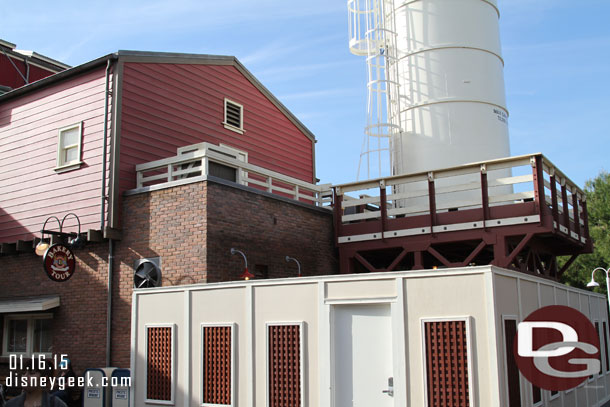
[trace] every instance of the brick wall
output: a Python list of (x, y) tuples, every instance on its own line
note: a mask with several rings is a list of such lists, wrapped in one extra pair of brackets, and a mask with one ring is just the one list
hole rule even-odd
[(115, 254), (115, 268), (113, 292), (113, 338), (112, 361), (115, 366), (129, 367), (130, 361), (131, 305), (134, 263), (139, 259), (161, 257), (162, 285), (167, 286), (202, 283), (206, 283), (206, 192), (205, 183), (199, 182), (181, 186), (125, 197), (123, 203), (123, 240), (117, 243)]
[(131, 301), (134, 262), (140, 258), (161, 257), (162, 285), (167, 286), (235, 280), (244, 272), (242, 256), (229, 254), (231, 246), (244, 251), (248, 258), (250, 269), (254, 274), (256, 266), (266, 266), (269, 278), (292, 277), (298, 275), (295, 263), (285, 263), (285, 255), (297, 258), (301, 263), (304, 275), (335, 274), (338, 269), (334, 245), (331, 212), (292, 202), (230, 183), (206, 181), (125, 197), (123, 241), (117, 243), (115, 262), (113, 318), (113, 365), (129, 367)]
[[(112, 366), (130, 367), (131, 303), (134, 263), (141, 258), (160, 257), (164, 286), (236, 280), (243, 271), (243, 259), (238, 255), (230, 255), (230, 247), (245, 251), (252, 272), (265, 270), (268, 278), (297, 276), (297, 265), (285, 262), (286, 254), (301, 261), (303, 275), (335, 274), (338, 270), (334, 245), (331, 212), (280, 198), (225, 182), (206, 181), (123, 197), (123, 239), (114, 243), (112, 350)], [(54, 353), (68, 353), (78, 374), (85, 369), (105, 366), (108, 257), (108, 242), (87, 245), (76, 251), (77, 271), (69, 281), (62, 283), (51, 282), (43, 271), (41, 258), (32, 253), (0, 257), (0, 269), (3, 274), (3, 283), (0, 287), (0, 297), (60, 294), (61, 305), (54, 310), (53, 335)], [(0, 376), (7, 373), (8, 365), (0, 363)]]
[[(60, 296), (60, 306), (44, 312), (53, 314), (53, 353), (66, 354), (73, 361), (73, 366), (78, 373), (89, 367), (97, 367), (105, 365), (106, 321), (106, 300), (108, 243), (88, 244), (84, 249), (74, 250), (77, 261), (76, 271), (69, 281), (61, 283), (51, 281), (43, 270), (42, 258), (32, 253), (21, 253), (17, 255), (4, 256), (0, 258), (0, 267), (3, 282), (0, 286), (0, 298), (49, 295), (56, 294)], [(0, 377), (8, 374), (8, 361), (0, 360)]]
[(256, 269), (266, 269), (269, 278), (297, 277), (297, 265), (293, 262), (288, 263), (284, 260), (287, 255), (296, 258), (301, 264), (303, 275), (317, 275), (334, 274), (338, 271), (334, 242), (332, 215), (330, 211), (293, 203), (264, 194), (213, 182), (208, 182), (208, 207), (207, 252), (208, 282), (235, 280), (243, 273), (244, 264), (242, 256), (229, 254), (231, 246), (246, 253), (250, 272), (255, 273)]

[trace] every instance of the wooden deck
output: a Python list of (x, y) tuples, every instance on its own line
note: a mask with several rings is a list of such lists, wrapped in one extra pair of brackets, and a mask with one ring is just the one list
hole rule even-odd
[[(348, 273), (363, 271), (383, 271), (490, 264), (555, 278), (580, 254), (593, 251), (589, 236), (585, 193), (541, 153), (529, 155), (493, 160), (433, 171), (371, 180), (334, 186), (335, 233), (341, 260), (341, 272)], [(556, 257), (562, 255), (573, 256), (565, 267), (558, 269)]]

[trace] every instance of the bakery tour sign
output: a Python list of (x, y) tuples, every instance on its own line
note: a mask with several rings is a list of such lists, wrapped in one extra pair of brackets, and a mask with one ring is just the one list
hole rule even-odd
[(76, 263), (74, 254), (68, 246), (61, 244), (54, 244), (48, 248), (43, 258), (43, 267), (48, 277), (52, 280), (58, 282), (64, 282), (71, 278), (75, 271)]

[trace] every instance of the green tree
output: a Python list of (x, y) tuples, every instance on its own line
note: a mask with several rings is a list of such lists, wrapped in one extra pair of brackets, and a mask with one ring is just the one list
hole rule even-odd
[[(592, 180), (587, 181), (584, 189), (587, 196), (587, 203), (589, 227), (590, 235), (593, 241), (594, 247), (594, 253), (580, 256), (577, 259), (561, 277), (562, 282), (568, 285), (583, 288), (590, 282), (592, 272), (596, 267), (610, 268), (610, 173), (603, 171), (597, 177)], [(606, 293), (605, 274), (598, 271), (595, 276), (596, 281), (601, 285), (594, 290), (598, 292)], [(560, 264), (564, 263), (568, 259), (562, 258)]]

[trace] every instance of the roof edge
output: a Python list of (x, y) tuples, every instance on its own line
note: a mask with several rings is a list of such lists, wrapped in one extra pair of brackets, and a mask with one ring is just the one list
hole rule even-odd
[(166, 52), (139, 51), (126, 50), (118, 50), (117, 55), (126, 62), (134, 62), (141, 61), (145, 59), (161, 59), (165, 58), (172, 59), (172, 62), (181, 61), (186, 63), (191, 62), (197, 62), (207, 64), (233, 65), (283, 113), (288, 117), (291, 122), (309, 138), (312, 142), (316, 142), (314, 134), (267, 88), (261, 82), (234, 56), (205, 54), (180, 53)]
[(315, 136), (296, 116), (253, 75), (237, 58), (234, 58), (236, 68), (245, 76), (282, 112), (314, 143), (316, 142)]
[(115, 60), (119, 58), (116, 53), (112, 53), (88, 62), (60, 72), (10, 91), (4, 94), (0, 95), (0, 103), (7, 101), (42, 88), (56, 83), (73, 76), (89, 71), (105, 64), (109, 60)]
[(51, 58), (33, 51), (29, 50), (13, 49), (13, 53), (14, 52), (26, 57), (39, 60), (55, 66), (59, 68), (67, 69), (71, 69), (71, 66), (60, 61)]
[(148, 60), (170, 59), (174, 62), (192, 63), (197, 62), (205, 64), (233, 65), (283, 113), (308, 138), (314, 143), (316, 142), (314, 134), (267, 88), (234, 56), (202, 54), (163, 52), (122, 50), (113, 53), (63, 71), (0, 95), (0, 103), (20, 96), (63, 80), (67, 78), (90, 70), (104, 64), (108, 60), (116, 60), (120, 59), (126, 62), (136, 62)]

